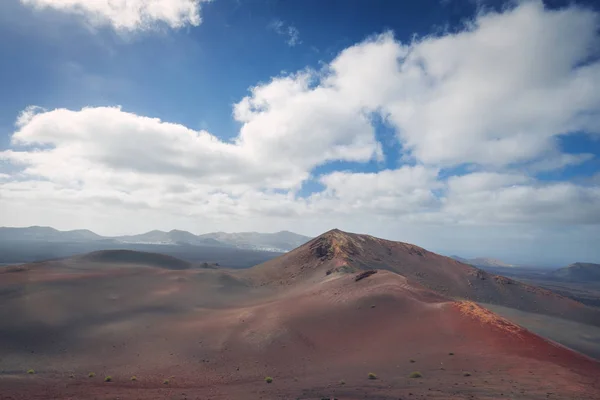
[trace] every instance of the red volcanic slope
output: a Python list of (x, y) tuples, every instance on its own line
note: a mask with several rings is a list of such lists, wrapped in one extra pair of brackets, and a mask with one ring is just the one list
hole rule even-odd
[(337, 230), (332, 230), (316, 238), (304, 245), (282, 256), (259, 265), (245, 272), (261, 285), (278, 285), (289, 286), (300, 282), (309, 283), (319, 282), (328, 273), (341, 273), (372, 269), (385, 269), (399, 274), (407, 278), (410, 283), (421, 285), (446, 296), (453, 298), (501, 305), (527, 311), (563, 317), (590, 324), (600, 326), (600, 312), (568, 298), (541, 288), (521, 283), (505, 277), (491, 274), (470, 265), (465, 264), (448, 257), (442, 256), (411, 244), (380, 239), (372, 236), (347, 233)]
[[(38, 265), (12, 273), (0, 274), (0, 356), (2, 363), (0, 399), (62, 398), (133, 399), (195, 398), (226, 399), (316, 399), (333, 397), (341, 399), (494, 399), (511, 398), (598, 399), (600, 391), (600, 366), (597, 362), (538, 337), (468, 301), (456, 301), (392, 270), (394, 265), (357, 281), (358, 270), (381, 265), (370, 265), (365, 261), (388, 251), (388, 242), (381, 242), (383, 250), (373, 244), (378, 239), (332, 231), (273, 262), (246, 271), (184, 270), (114, 265), (99, 272), (83, 266), (75, 279), (68, 279), (72, 264)], [(438, 256), (413, 246), (395, 243), (389, 255), (399, 258), (404, 248), (406, 262), (418, 251), (431, 260)], [(419, 380), (407, 377), (414, 370), (424, 374)], [(103, 383), (102, 377), (111, 375), (113, 382)], [(36, 370), (35, 376), (24, 373), (29, 367)], [(435, 271), (435, 266), (423, 266), (425, 272)], [(97, 372), (97, 378), (87, 378), (89, 371)], [(376, 374), (378, 379), (366, 379), (369, 372)], [(273, 378), (271, 385), (264, 382), (266, 375)]]

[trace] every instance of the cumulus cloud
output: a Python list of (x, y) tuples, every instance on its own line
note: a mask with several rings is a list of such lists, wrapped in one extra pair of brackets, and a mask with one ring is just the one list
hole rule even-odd
[[(121, 208), (130, 210), (142, 227), (160, 221), (196, 231), (193, 221), (223, 229), (305, 227), (305, 232), (315, 234), (334, 225), (374, 233), (383, 225), (397, 227), (395, 232), (417, 232), (416, 224), (499, 226), (522, 224), (539, 228), (548, 224), (567, 226), (600, 226), (600, 190), (593, 179), (590, 184), (539, 181), (535, 174), (589, 161), (595, 155), (562, 153), (557, 137), (573, 132), (600, 133), (600, 62), (594, 57), (598, 44), (598, 14), (575, 6), (547, 11), (541, 2), (531, 1), (499, 13), (480, 15), (461, 32), (420, 38), (403, 44), (388, 31), (347, 48), (320, 70), (307, 69), (276, 77), (250, 88), (248, 94), (233, 106), (232, 116), (242, 127), (233, 141), (222, 141), (216, 134), (128, 112), (118, 107), (91, 107), (78, 110), (27, 108), (17, 119), (11, 147), (0, 155), (17, 172), (0, 171), (10, 177), (0, 182), (0, 197), (7, 219), (25, 209), (68, 208), (70, 212), (89, 210), (118, 218)], [(400, 153), (386, 155), (406, 162), (396, 169), (371, 170), (387, 158), (375, 135), (374, 114), (393, 128)], [(302, 191), (305, 184), (320, 188), (307, 194)], [(332, 170), (340, 160), (349, 166), (342, 170)], [(353, 168), (363, 168), (367, 162), (371, 172), (356, 172)]]
[(309, 198), (314, 206), (326, 208), (327, 212), (357, 213), (404, 215), (433, 209), (438, 206), (439, 200), (434, 194), (432, 190), (444, 187), (437, 179), (438, 171), (421, 166), (404, 166), (396, 170), (386, 170), (375, 173), (334, 172), (321, 177), (320, 181), (325, 187), (324, 191)]
[[(195, 131), (181, 125), (122, 111), (119, 107), (84, 108), (78, 111), (63, 109), (35, 113), (36, 109), (31, 106), (21, 114), (17, 122), (18, 130), (12, 135), (12, 143), (18, 146), (35, 146), (34, 150), (17, 151), (11, 150), (0, 153), (1, 157), (16, 164), (25, 165), (25, 174), (65, 182), (76, 181), (79, 177), (92, 173), (117, 179), (118, 174), (131, 173), (143, 176), (162, 176), (171, 179), (199, 179), (205, 184), (277, 189), (290, 189), (302, 183), (312, 168), (324, 162), (336, 160), (367, 161), (377, 155), (380, 150), (370, 126), (362, 116), (353, 117), (347, 113), (341, 120), (334, 109), (318, 113), (319, 102), (303, 113), (296, 113), (284, 104), (268, 105), (259, 110), (253, 102), (244, 119), (245, 123), (235, 143), (227, 143), (205, 131)], [(262, 100), (269, 102), (269, 94)]]
[(200, 8), (202, 2), (206, 2), (211, 0), (20, 0), (23, 4), (39, 10), (50, 9), (81, 16), (88, 22), (96, 26), (108, 25), (117, 30), (131, 31), (152, 29), (158, 23), (165, 24), (171, 28), (176, 29), (189, 25), (197, 26), (201, 23)]
[(484, 173), (476, 173), (463, 176), (448, 179), (448, 191), (440, 212), (459, 223), (469, 224), (524, 223), (573, 225), (580, 224), (600, 225), (600, 187), (580, 186), (567, 182), (539, 183), (528, 177), (516, 174)]

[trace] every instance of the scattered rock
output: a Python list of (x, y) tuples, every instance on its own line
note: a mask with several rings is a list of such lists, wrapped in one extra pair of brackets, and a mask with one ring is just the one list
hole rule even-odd
[(368, 270), (356, 275), (355, 280), (356, 282), (366, 278), (378, 272), (376, 271), (378, 270)]

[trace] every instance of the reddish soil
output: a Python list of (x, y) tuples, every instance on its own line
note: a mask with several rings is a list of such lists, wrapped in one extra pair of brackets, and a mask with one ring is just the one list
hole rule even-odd
[(410, 244), (385, 240), (366, 235), (360, 235), (333, 230), (282, 256), (245, 271), (253, 279), (260, 285), (281, 286), (295, 285), (299, 282), (319, 282), (326, 274), (375, 269), (385, 269), (406, 277), (411, 284), (419, 284), (439, 293), (454, 299), (466, 299), (479, 302), (496, 304), (520, 310), (561, 317), (588, 324), (600, 326), (600, 312), (595, 308), (585, 306), (578, 302), (545, 289), (523, 283), (501, 276), (491, 274), (474, 267)]
[[(372, 247), (364, 245), (349, 254), (340, 243), (320, 248), (322, 237), (272, 262), (244, 271), (190, 269), (177, 270), (128, 264), (92, 265), (70, 260), (26, 266), (19, 271), (0, 274), (0, 399), (319, 399), (323, 398), (356, 399), (600, 399), (600, 363), (537, 336), (469, 301), (457, 301), (415, 280), (392, 271), (398, 267), (361, 264)], [(392, 252), (406, 251), (409, 256), (436, 258), (414, 246), (400, 244)], [(356, 282), (361, 269), (379, 268), (378, 272)], [(422, 264), (424, 273), (430, 274), (439, 267)], [(335, 232), (336, 237), (349, 241), (356, 238)], [(412, 371), (421, 371), (422, 378), (408, 378)], [(104, 383), (102, 378), (111, 375), (113, 381)], [(457, 270), (471, 271), (458, 263)], [(274, 378), (272, 383), (265, 383), (266, 376)], [(367, 379), (371, 371), (378, 379)], [(36, 374), (25, 373), (32, 367)], [(350, 256), (356, 265), (347, 262)]]

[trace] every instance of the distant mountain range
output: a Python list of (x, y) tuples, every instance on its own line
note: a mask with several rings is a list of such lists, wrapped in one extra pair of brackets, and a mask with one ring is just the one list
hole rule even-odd
[(500, 260), (492, 258), (488, 258), (480, 257), (476, 258), (468, 259), (454, 255), (450, 257), (458, 261), (471, 265), (478, 267), (515, 267), (515, 265), (508, 264)]
[(156, 230), (141, 234), (109, 237), (99, 235), (89, 230), (80, 230), (62, 231), (49, 227), (34, 226), (23, 228), (0, 227), (0, 241), (82, 242), (109, 241), (117, 243), (167, 245), (221, 246), (241, 249), (280, 252), (287, 252), (309, 241), (310, 237), (287, 231), (272, 233), (247, 232), (235, 233), (216, 232), (199, 235), (195, 235), (189, 232), (180, 230), (172, 230), (168, 232)]

